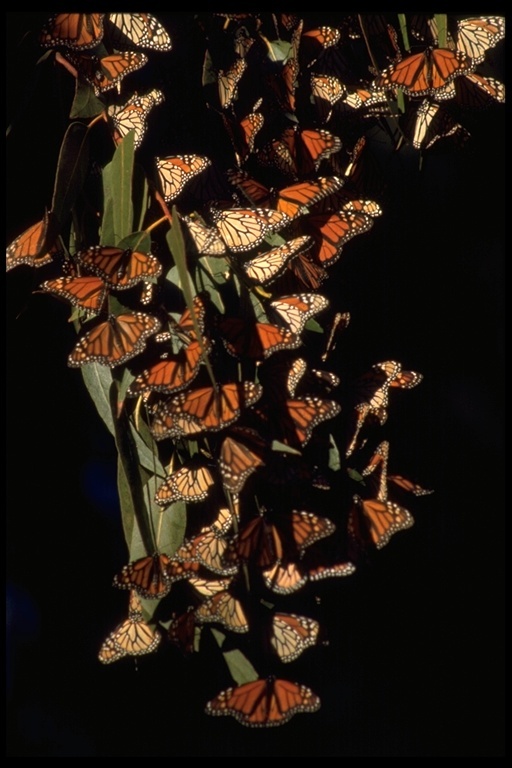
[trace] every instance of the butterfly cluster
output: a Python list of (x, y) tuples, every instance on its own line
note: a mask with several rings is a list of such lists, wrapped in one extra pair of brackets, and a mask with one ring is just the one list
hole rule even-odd
[[(385, 15), (342, 15), (340, 26), (314, 25), (294, 13), (196, 14), (205, 41), (200, 88), (206, 105), (231, 150), (228, 163), (198, 147), (170, 147), (141, 172), (134, 159), (151, 136), (150, 112), (166, 98), (159, 86), (140, 91), (130, 84), (153, 57), (173, 50), (169, 33), (152, 14), (57, 14), (47, 19), (39, 40), (99, 103), (88, 132), (107, 126), (111, 160), (101, 168), (105, 207), (80, 229), (75, 216), (72, 237), (66, 237), (75, 206), (59, 211), (59, 173), (53, 199), (41, 220), (11, 241), (6, 250), (6, 270), (24, 266), (41, 270), (36, 291), (65, 302), (79, 331), (67, 364), (105, 383), (99, 395), (124, 459), (137, 457), (141, 507), (131, 521), (137, 533), (128, 543), (129, 557), (113, 576), (113, 586), (129, 593), (128, 616), (105, 638), (98, 655), (103, 664), (159, 651), (167, 645), (188, 656), (200, 651), (202, 634), (214, 627), (238, 649), (238, 685), (229, 685), (206, 703), (206, 714), (231, 716), (249, 728), (279, 726), (298, 713), (317, 712), (321, 699), (307, 684), (283, 676), (282, 668), (318, 647), (324, 631), (316, 606), (323, 580), (351, 576), (414, 522), (409, 499), (431, 493), (413, 480), (387, 470), (394, 454), (379, 431), (386, 425), (394, 399), (421, 383), (422, 375), (393, 359), (377, 362), (350, 383), (340, 381), (333, 354), (351, 319), (328, 286), (352, 240), (370, 232), (385, 213), (381, 180), (373, 174), (366, 128), (380, 120), (394, 118), (412, 147), (427, 150), (440, 138), (466, 135), (448, 105), (464, 110), (504, 101), (504, 86), (477, 71), (505, 34), (502, 16), (458, 20), (453, 31), (439, 28), (437, 17), (413, 16), (408, 20), (415, 51), (407, 50)], [(77, 184), (92, 175), (88, 166), (65, 183)], [(249, 656), (257, 646), (258, 669)], [(393, 108), (403, 99), (403, 113)]]

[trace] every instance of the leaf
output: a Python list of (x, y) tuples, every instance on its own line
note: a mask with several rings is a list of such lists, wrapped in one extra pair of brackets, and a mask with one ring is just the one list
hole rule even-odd
[[(244, 654), (238, 649), (233, 649), (222, 653), (234, 681), (239, 685), (259, 679), (259, 676), (255, 669)], [(215, 628), (211, 628), (210, 630), (221, 650), (227, 635)]]
[(113, 382), (112, 370), (107, 366), (96, 363), (91, 363), (81, 367), (82, 376), (85, 384), (94, 403), (97, 411), (107, 427), (110, 433), (114, 436), (114, 424), (111, 406), (111, 397), (110, 393)]
[(328, 467), (333, 471), (339, 471), (341, 467), (340, 454), (339, 450), (334, 440), (334, 439), (331, 433), (329, 436), (329, 454)]
[(437, 27), (438, 35), (438, 46), (441, 48), (445, 48), (447, 44), (447, 14), (434, 14), (434, 20)]
[(85, 125), (79, 122), (75, 122), (70, 124), (65, 134), (61, 146), (57, 166), (52, 201), (52, 212), (58, 221), (62, 223), (66, 219), (83, 187), (85, 179), (89, 170), (89, 156), (88, 131)]
[(104, 246), (113, 244), (115, 241), (114, 216), (114, 201), (112, 183), (112, 163), (108, 163), (102, 170), (103, 198), (103, 212), (100, 237), (100, 245)]
[(124, 249), (130, 249), (134, 251), (138, 251), (146, 254), (151, 252), (151, 238), (148, 232), (142, 231), (137, 232), (134, 232), (125, 237), (118, 243), (118, 247)]
[(158, 448), (145, 422), (141, 419), (139, 422), (139, 428), (144, 427), (144, 432), (138, 430), (130, 420), (130, 427), (141, 466), (145, 468), (162, 479), (166, 478), (166, 472), (158, 457)]
[(72, 119), (89, 119), (100, 115), (105, 109), (104, 105), (95, 95), (92, 87), (86, 82), (80, 78), (76, 78), (76, 82), (74, 99), (71, 108), (69, 117)]
[(111, 164), (111, 181), (112, 197), (114, 202), (113, 215), (114, 241), (110, 245), (116, 245), (132, 233), (133, 225), (132, 182), (134, 157), (134, 132), (130, 131), (117, 146)]
[(138, 230), (143, 230), (145, 217), (149, 207), (149, 191), (147, 179), (145, 175), (144, 170), (139, 164), (135, 164), (133, 171), (133, 182), (132, 186), (133, 190), (134, 225)]

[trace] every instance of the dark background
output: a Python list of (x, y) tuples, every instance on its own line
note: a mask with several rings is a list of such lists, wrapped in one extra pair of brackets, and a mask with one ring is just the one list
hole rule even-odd
[[(369, 570), (326, 586), (322, 606), (329, 645), (310, 650), (289, 671), (320, 694), (323, 708), (315, 715), (299, 715), (282, 728), (262, 730), (244, 728), (231, 719), (204, 716), (203, 704), (229, 682), (208, 655), (186, 661), (172, 650), (103, 667), (96, 656), (105, 635), (125, 616), (126, 594), (111, 588), (112, 576), (127, 558), (116, 500), (114, 446), (83, 386), (80, 373), (67, 368), (66, 357), (75, 336), (64, 305), (31, 293), (39, 276), (24, 266), (7, 274), (7, 443), (7, 756), (335, 756), (504, 757), (504, 229), (504, 107), (467, 117), (472, 140), (463, 152), (431, 151), (418, 172), (418, 154), (405, 149), (390, 159), (391, 192), (383, 215), (369, 233), (353, 240), (329, 282), (353, 317), (342, 346), (344, 364), (396, 359), (425, 376), (417, 389), (395, 394), (385, 435), (392, 443), (392, 469), (435, 489), (435, 494), (411, 501), (416, 526), (392, 539)], [(7, 242), (41, 217), (43, 205), (49, 204), (58, 149), (66, 123), (66, 94), (44, 80), (31, 92), (30, 82), (40, 51), (33, 38), (49, 14), (7, 14), (8, 121), (19, 115), (7, 140)], [(194, 34), (189, 13), (157, 14), (172, 34), (178, 63), (191, 58), (187, 43)], [(165, 120), (170, 134), (193, 107), (179, 90)]]

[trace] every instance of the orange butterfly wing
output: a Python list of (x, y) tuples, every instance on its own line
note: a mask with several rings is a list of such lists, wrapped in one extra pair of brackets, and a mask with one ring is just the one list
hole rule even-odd
[(146, 345), (146, 340), (160, 328), (160, 321), (155, 317), (143, 313), (138, 312), (124, 314), (110, 318), (106, 321), (96, 325), (81, 337), (68, 357), (68, 366), (77, 367), (91, 362), (95, 362), (112, 367), (120, 365), (142, 352)]
[(233, 717), (241, 724), (250, 727), (269, 727), (282, 725), (287, 722), (297, 713), (316, 712), (320, 707), (320, 699), (311, 689), (304, 685), (281, 679), (269, 678), (260, 679), (235, 687), (231, 687), (222, 691), (213, 699), (207, 702), (205, 710), (207, 714), (216, 715), (228, 715)]
[(114, 578), (113, 585), (119, 588), (134, 590), (142, 597), (148, 599), (158, 599), (164, 597), (170, 590), (170, 583), (167, 572), (167, 568), (170, 561), (169, 557), (161, 552), (138, 559), (126, 565), (122, 569)]

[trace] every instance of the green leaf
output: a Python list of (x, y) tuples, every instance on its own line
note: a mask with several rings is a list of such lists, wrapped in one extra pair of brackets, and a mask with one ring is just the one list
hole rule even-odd
[(265, 40), (269, 51), (268, 56), (273, 61), (279, 61), (284, 63), (290, 56), (292, 49), (291, 43), (284, 40), (272, 40), (274, 41)]
[(113, 216), (114, 224), (114, 235), (115, 239), (112, 245), (116, 245), (133, 232), (133, 225), (132, 180), (135, 148), (134, 143), (134, 131), (130, 130), (117, 146), (111, 163), (112, 167), (111, 183), (112, 187), (112, 195), (114, 202)]
[(124, 249), (129, 249), (147, 254), (151, 252), (151, 238), (148, 232), (142, 231), (134, 232), (125, 237), (118, 243), (118, 247)]
[(163, 479), (167, 476), (164, 468), (158, 457), (158, 448), (146, 423), (141, 418), (139, 421), (139, 429), (137, 429), (132, 421), (130, 421), (130, 427), (141, 466)]
[(134, 217), (134, 225), (137, 229), (142, 230), (144, 226), (145, 217), (149, 207), (149, 189), (147, 179), (144, 170), (140, 165), (136, 163), (133, 170), (133, 195)]
[(111, 390), (113, 383), (113, 379), (112, 370), (107, 366), (96, 363), (89, 363), (81, 367), (81, 371), (84, 382), (95, 405), (97, 411), (107, 427), (110, 433), (114, 436), (114, 424), (111, 406)]
[(103, 167), (102, 174), (103, 196), (103, 212), (100, 237), (100, 245), (105, 246), (112, 245), (115, 241), (114, 216), (114, 201), (112, 183), (112, 162)]
[(89, 168), (89, 155), (88, 130), (84, 124), (76, 122), (69, 125), (62, 142), (57, 165), (52, 201), (52, 212), (59, 222), (65, 221), (83, 187)]
[(351, 479), (361, 484), (362, 485), (366, 485), (364, 478), (358, 471), (351, 468), (347, 468), (347, 473)]
[(333, 471), (339, 471), (341, 467), (340, 454), (339, 450), (331, 433), (329, 436), (329, 443), (330, 445), (329, 450), (329, 454), (328, 467)]
[(447, 14), (434, 14), (434, 20), (437, 28), (438, 34), (438, 47), (445, 48), (447, 44)]
[(402, 37), (405, 50), (410, 53), (411, 50), (408, 35), (407, 25), (406, 18), (405, 14), (400, 14), (399, 12), (398, 17), (399, 21), (399, 25)]
[[(247, 658), (239, 649), (233, 649), (222, 653), (229, 669), (231, 676), (238, 686), (258, 679), (259, 675)], [(226, 635), (218, 629), (212, 628), (210, 630), (219, 646), (222, 650)]]
[(76, 78), (75, 94), (69, 115), (71, 119), (89, 119), (98, 116), (104, 111), (105, 107), (103, 103), (97, 98), (91, 85), (80, 78)]

